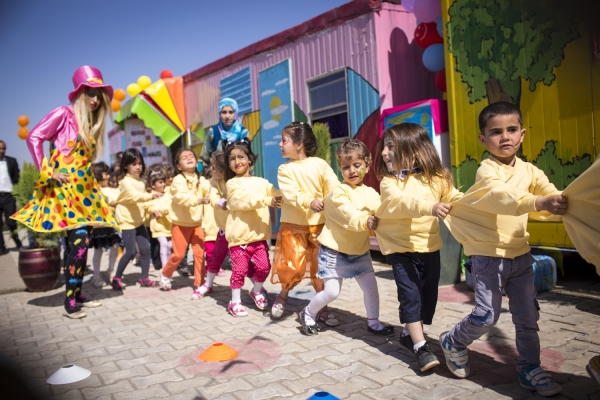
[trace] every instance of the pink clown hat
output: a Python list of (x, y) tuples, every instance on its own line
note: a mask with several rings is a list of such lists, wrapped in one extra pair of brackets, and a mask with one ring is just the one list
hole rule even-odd
[(84, 86), (95, 88), (104, 88), (112, 101), (113, 89), (111, 85), (104, 84), (101, 72), (97, 68), (90, 66), (82, 66), (76, 70), (72, 78), (75, 89), (69, 93), (68, 97), (71, 102), (75, 101), (76, 96), (80, 89)]

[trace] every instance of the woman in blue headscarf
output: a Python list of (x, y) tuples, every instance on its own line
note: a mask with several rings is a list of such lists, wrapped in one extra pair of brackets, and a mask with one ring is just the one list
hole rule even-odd
[(238, 120), (238, 105), (236, 101), (230, 98), (223, 98), (219, 104), (219, 123), (209, 129), (206, 135), (205, 142), (201, 154), (202, 161), (206, 164), (210, 164), (210, 157), (215, 150), (225, 150), (225, 145), (247, 137), (248, 131)]

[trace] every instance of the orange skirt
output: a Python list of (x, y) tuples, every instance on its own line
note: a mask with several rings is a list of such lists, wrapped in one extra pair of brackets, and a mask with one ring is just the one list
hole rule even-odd
[(320, 245), (317, 239), (323, 228), (324, 224), (307, 226), (283, 222), (280, 227), (277, 238), (274, 255), (271, 278), (271, 284), (281, 283), (283, 290), (291, 291), (302, 279), (310, 278), (314, 289), (317, 293), (323, 290), (323, 281), (316, 276), (318, 269), (318, 263), (317, 258)]

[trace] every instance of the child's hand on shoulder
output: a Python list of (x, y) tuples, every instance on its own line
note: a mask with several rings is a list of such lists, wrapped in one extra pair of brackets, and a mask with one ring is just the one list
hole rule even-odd
[(206, 197), (200, 197), (198, 200), (198, 204), (200, 205), (205, 204), (209, 204), (210, 201), (209, 196), (204, 196)]
[(217, 204), (219, 208), (221, 208), (223, 210), (227, 210), (227, 206), (228, 204), (226, 199), (222, 198)]
[(152, 197), (154, 199), (159, 198), (163, 196), (163, 193), (157, 192), (153, 192)]
[(314, 214), (322, 211), (324, 207), (324, 205), (322, 201), (318, 199), (316, 199), (311, 202), (310, 207)]
[(276, 197), (273, 197), (271, 202), (270, 206), (274, 208), (281, 208), (282, 202), (282, 197), (280, 196)]
[(116, 200), (114, 200), (109, 203), (109, 204), (111, 207), (115, 207), (117, 204)]
[(439, 202), (434, 204), (432, 211), (433, 216), (443, 219), (447, 216), (451, 209), (451, 205), (446, 203)]
[(535, 206), (538, 211), (547, 211), (552, 214), (557, 215), (564, 215), (567, 211), (568, 205), (568, 201), (567, 197), (560, 195), (555, 195), (546, 198), (540, 196), (536, 198), (535, 202)]
[(159, 211), (155, 210), (153, 212), (155, 218), (157, 219), (161, 217), (161, 213)]
[(373, 215), (372, 215), (368, 217), (367, 222), (367, 228), (370, 230), (376, 230), (376, 229), (378, 225), (378, 218)]

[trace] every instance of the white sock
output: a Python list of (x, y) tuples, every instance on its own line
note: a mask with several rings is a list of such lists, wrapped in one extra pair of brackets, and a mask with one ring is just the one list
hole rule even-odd
[(342, 282), (342, 278), (324, 278), (324, 289), (320, 292), (315, 295), (307, 307), (307, 314), (314, 318), (320, 310), (336, 299), (339, 295), (341, 290)]
[(264, 282), (254, 282), (254, 284), (252, 292), (255, 293), (261, 293), (261, 292)]
[(232, 289), (232, 303), (241, 303), (241, 289)]
[(308, 307), (303, 310), (305, 322), (309, 325), (315, 325), (316, 323), (313, 316), (310, 315), (308, 311)]
[(204, 285), (209, 288), (212, 288), (214, 279), (217, 275), (217, 273), (207, 272), (207, 277)]
[(413, 349), (416, 353), (417, 352), (419, 348), (420, 348), (427, 343), (426, 342), (425, 340), (424, 340), (419, 342), (415, 344), (414, 343)]
[(410, 332), (407, 330), (403, 328), (403, 332), (402, 330), (401, 336), (405, 337), (406, 336), (410, 336)]
[(367, 322), (369, 327), (375, 330), (381, 330), (385, 328), (386, 327), (382, 324), (380, 322), (378, 318), (369, 318)]

